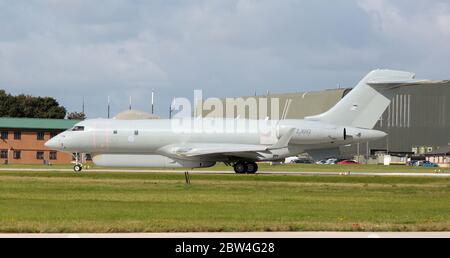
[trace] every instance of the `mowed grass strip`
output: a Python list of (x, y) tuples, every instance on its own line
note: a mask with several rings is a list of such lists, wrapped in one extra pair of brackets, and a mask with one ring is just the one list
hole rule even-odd
[(423, 231), (450, 231), (450, 179), (444, 178), (364, 177), (253, 175), (192, 175), (192, 185), (184, 185), (184, 175), (165, 173), (158, 174), (132, 173), (88, 173), (82, 174), (60, 173), (0, 172), (0, 232), (44, 232), (48, 233), (91, 232), (205, 232), (232, 231)]
[[(272, 165), (265, 163), (260, 163), (259, 166), (261, 172), (335, 172), (377, 172), (400, 173), (434, 173), (438, 172), (443, 173), (450, 173), (450, 168), (433, 168), (409, 166), (400, 166), (402, 165), (395, 166), (373, 165), (328, 165), (306, 164), (294, 164)], [(54, 170), (63, 169), (72, 169), (74, 165), (54, 165), (50, 166), (38, 165), (0, 165), (0, 169), (31, 169), (29, 170), (38, 169), (49, 169), (47, 170), (56, 169)], [(200, 169), (195, 169), (195, 171), (233, 171), (233, 167), (226, 166), (222, 163), (218, 163), (215, 167)], [(184, 169), (160, 169), (138, 168), (123, 168), (127, 170), (167, 170), (168, 172), (173, 171), (184, 171)], [(116, 168), (97, 167), (89, 163), (89, 169), (110, 170), (116, 170)]]

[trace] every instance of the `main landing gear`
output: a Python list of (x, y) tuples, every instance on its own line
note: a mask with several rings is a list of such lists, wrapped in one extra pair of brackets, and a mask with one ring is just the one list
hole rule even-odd
[(238, 162), (234, 164), (234, 171), (238, 174), (256, 174), (258, 170), (258, 166), (256, 162)]

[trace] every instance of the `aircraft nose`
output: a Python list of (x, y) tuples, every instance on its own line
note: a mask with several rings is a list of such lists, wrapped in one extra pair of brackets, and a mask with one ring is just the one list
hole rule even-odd
[(55, 137), (51, 139), (45, 143), (45, 147), (46, 147), (53, 150), (59, 150), (61, 147), (61, 143), (59, 137)]

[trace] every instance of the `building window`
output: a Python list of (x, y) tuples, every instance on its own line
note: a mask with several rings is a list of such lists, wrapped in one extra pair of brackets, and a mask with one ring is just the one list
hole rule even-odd
[(8, 159), (8, 151), (7, 150), (4, 150), (0, 151), (0, 159)]
[(45, 137), (45, 133), (43, 132), (37, 132), (37, 140), (39, 141), (43, 141)]
[(50, 134), (50, 138), (53, 138), (57, 136), (59, 134), (55, 132), (51, 132)]
[(36, 159), (39, 160), (44, 160), (44, 152), (37, 152), (36, 155)]
[(50, 160), (57, 160), (57, 152), (50, 152)]
[(13, 158), (17, 160), (21, 159), (21, 151), (14, 151), (14, 153)]
[(3, 140), (7, 140), (8, 138), (9, 132), (2, 131), (1, 134), (1, 139)]
[(137, 136), (139, 135), (139, 131), (137, 129), (135, 132), (134, 130), (134, 135)]
[(21, 140), (22, 133), (19, 131), (15, 131), (14, 134), (14, 139), (17, 140)]
[(117, 129), (116, 131), (115, 129), (113, 132), (114, 135), (117, 135), (118, 133)]

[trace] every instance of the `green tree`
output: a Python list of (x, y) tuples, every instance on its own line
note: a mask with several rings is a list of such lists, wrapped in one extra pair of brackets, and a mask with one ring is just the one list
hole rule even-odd
[(86, 118), (86, 117), (85, 113), (81, 112), (72, 112), (67, 115), (67, 119), (72, 120), (85, 120)]
[(11, 96), (4, 91), (5, 90), (0, 90), (0, 116), (6, 116), (7, 113), (8, 115), (8, 110), (9, 110), (8, 106), (8, 102), (9, 102)]
[(48, 97), (35, 97), (28, 95), (20, 94), (22, 95), (15, 96), (8, 94), (3, 90), (0, 90), (0, 117), (34, 118), (64, 119), (67, 113), (66, 109), (57, 102), (54, 98)]

